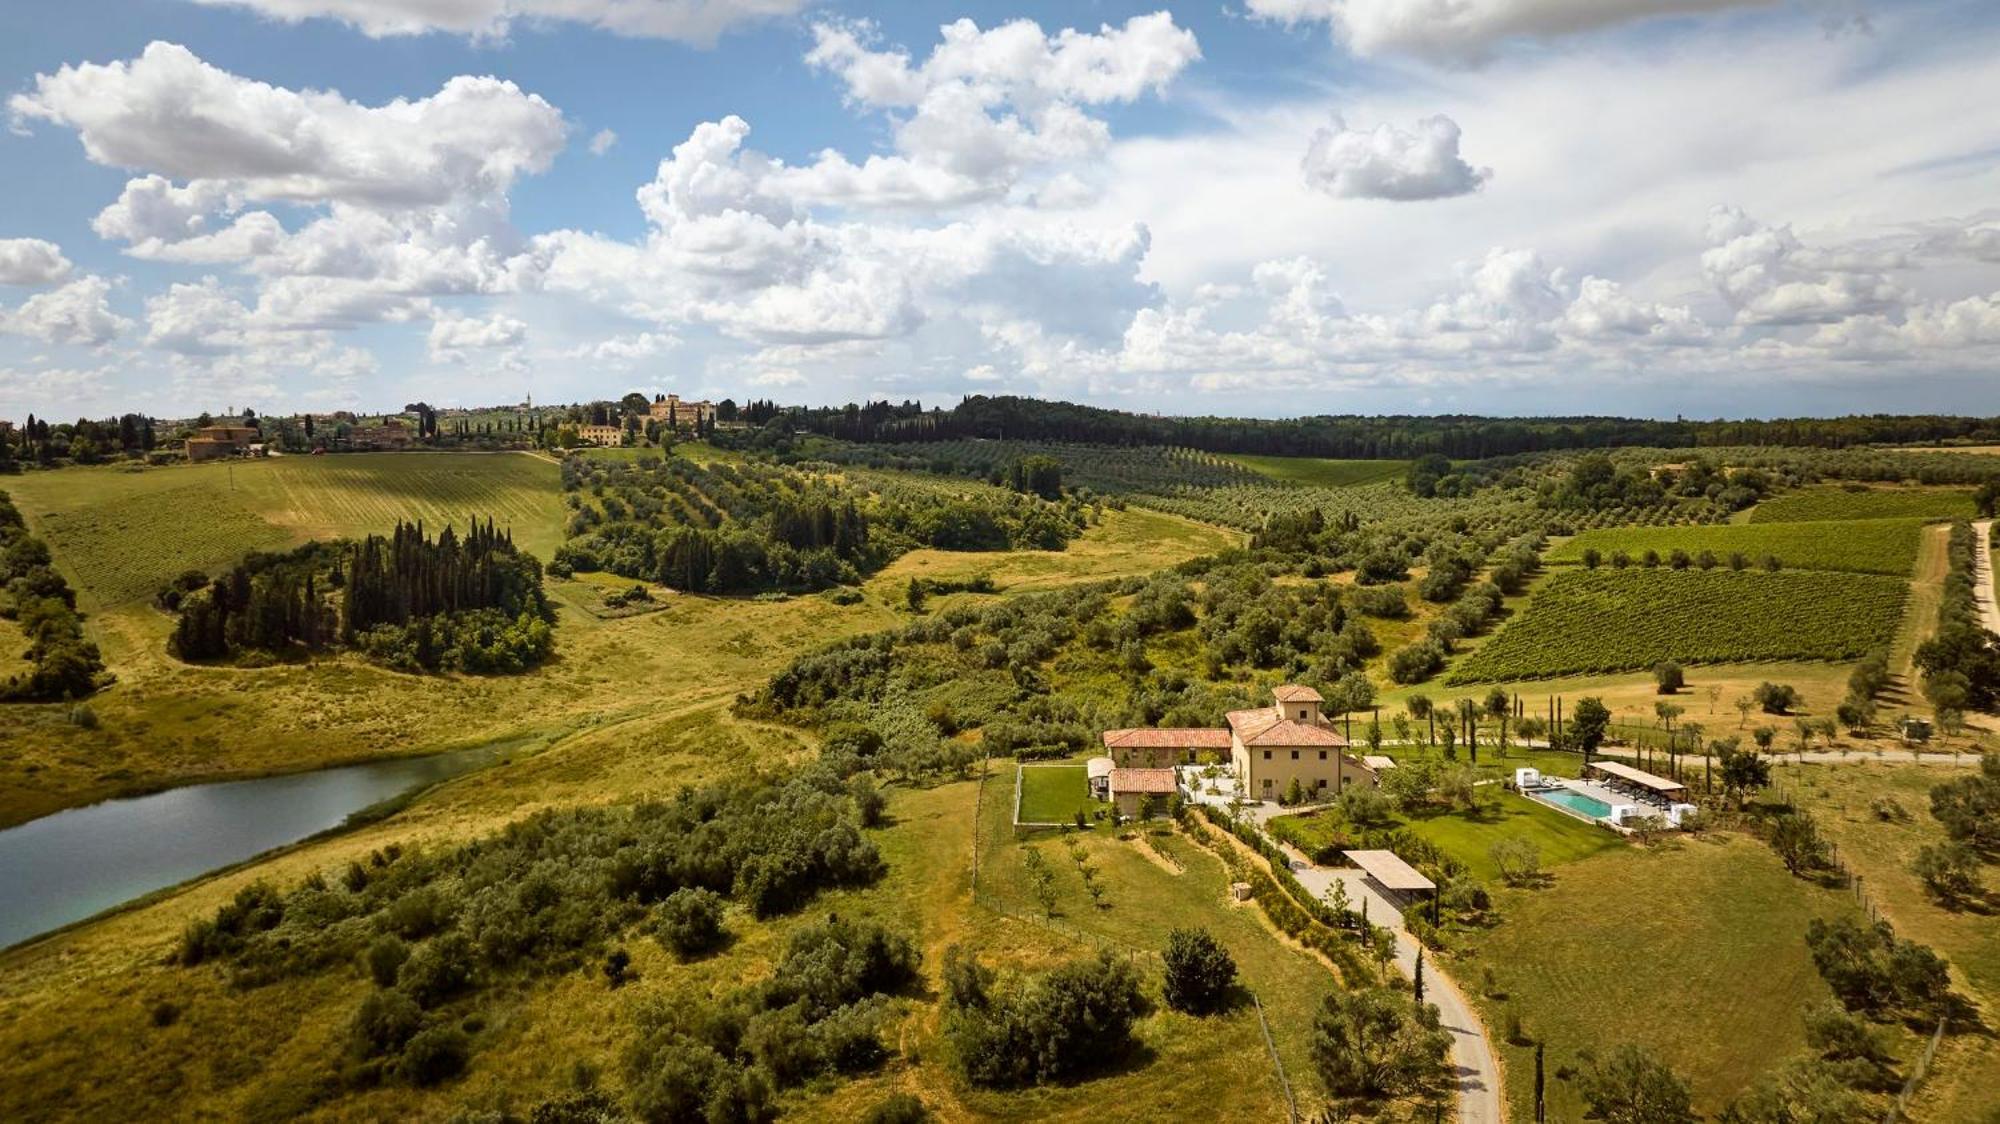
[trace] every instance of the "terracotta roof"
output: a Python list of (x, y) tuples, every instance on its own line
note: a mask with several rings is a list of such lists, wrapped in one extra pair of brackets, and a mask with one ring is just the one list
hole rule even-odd
[(1229, 730), (1216, 728), (1131, 728), (1105, 731), (1102, 735), (1102, 743), (1105, 748), (1201, 748), (1226, 749), (1231, 746)]
[(1111, 793), (1171, 794), (1177, 788), (1174, 770), (1167, 768), (1121, 768), (1111, 771), (1109, 786)]
[(1283, 718), (1276, 708), (1259, 708), (1254, 710), (1228, 712), (1227, 719), (1231, 727), (1246, 746), (1275, 747), (1315, 747), (1346, 748), (1350, 742), (1326, 727)]
[(1273, 697), (1280, 702), (1323, 702), (1323, 696), (1317, 691), (1307, 686), (1287, 684), (1279, 686), (1273, 690)]

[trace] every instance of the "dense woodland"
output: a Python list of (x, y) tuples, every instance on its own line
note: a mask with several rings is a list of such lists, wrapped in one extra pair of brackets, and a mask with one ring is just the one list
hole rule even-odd
[(1676, 447), (1765, 446), (1844, 448), (1856, 445), (2000, 441), (2000, 420), (1937, 416), (1870, 416), (1727, 421), (1654, 420), (1583, 416), (1562, 418), (1496, 418), (1472, 416), (1317, 416), (1292, 419), (1262, 419), (1142, 415), (1078, 404), (1007, 396), (971, 396), (949, 410), (882, 401), (836, 408), (779, 408), (769, 403), (752, 403), (743, 414), (756, 425), (777, 416), (798, 429), (860, 443), (910, 443), (965, 437), (1129, 445), (1169, 445), (1218, 452), (1341, 458), (1407, 459), (1431, 453), (1466, 460), (1540, 451), (1631, 446)]
[(0, 587), (4, 587), (6, 599), (0, 606), (0, 616), (17, 626), (27, 646), (20, 654), (31, 668), (0, 682), (0, 700), (49, 701), (84, 698), (102, 685), (105, 667), (97, 645), (84, 638), (81, 615), (76, 609), (76, 594), (51, 566), (51, 554), (45, 542), (29, 534), (20, 513), (5, 493), (0, 491)]
[(644, 457), (629, 463), (576, 455), (564, 461), (563, 481), (570, 539), (557, 552), (551, 568), (558, 574), (601, 570), (689, 591), (728, 593), (773, 589), (810, 590), (855, 582), (909, 549), (921, 546), (960, 551), (1061, 550), (1089, 518), (1081, 503), (1053, 502), (1027, 490), (1061, 493), (1059, 469), (1037, 464), (1025, 470), (1023, 492), (837, 471), (830, 465), (783, 467), (765, 463), (703, 465), (682, 457)]
[(179, 615), (168, 647), (183, 660), (260, 659), (346, 647), (397, 669), (485, 673), (518, 671), (544, 661), (553, 651), (553, 612), (541, 587), (541, 564), (513, 546), (510, 534), (475, 520), (462, 540), (449, 525), (433, 540), (418, 525), (399, 523), (390, 537), (370, 536), (357, 543), (311, 543), (288, 552), (253, 553), (213, 581), (195, 570), (161, 590), (157, 603)]

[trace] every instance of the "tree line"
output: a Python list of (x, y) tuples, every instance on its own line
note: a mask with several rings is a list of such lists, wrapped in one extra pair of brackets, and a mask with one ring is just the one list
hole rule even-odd
[(1553, 450), (1646, 446), (1663, 447), (1770, 446), (1844, 448), (1857, 445), (2000, 441), (2000, 418), (1877, 415), (1759, 420), (1659, 420), (1595, 416), (1508, 418), (1461, 415), (1421, 416), (1316, 416), (1282, 419), (1144, 415), (1080, 404), (1010, 396), (970, 396), (948, 411), (911, 401), (810, 408), (751, 402), (744, 416), (754, 426), (776, 419), (793, 428), (860, 443), (909, 443), (976, 437), (1129, 445), (1170, 445), (1219, 452), (1368, 459), (1410, 459), (1430, 453), (1463, 460)]
[(371, 535), (358, 542), (311, 543), (288, 552), (253, 552), (215, 580), (192, 570), (160, 591), (156, 603), (178, 615), (168, 650), (189, 661), (326, 651), (338, 647), (355, 648), (388, 665), (413, 670), (514, 671), (540, 662), (553, 652), (552, 612), (541, 586), (541, 566), (490, 521), (473, 520), (463, 540), (449, 525), (433, 540), (419, 524), (398, 523), (390, 536)]
[(28, 644), (21, 657), (31, 665), (28, 671), (10, 676), (0, 684), (0, 701), (50, 701), (80, 699), (94, 692), (107, 679), (98, 646), (84, 638), (81, 615), (75, 608), (75, 593), (52, 567), (52, 556), (45, 542), (28, 533), (23, 518), (6, 493), (0, 491), (0, 587), (6, 588), (7, 603), (0, 607), (0, 617), (14, 621)]

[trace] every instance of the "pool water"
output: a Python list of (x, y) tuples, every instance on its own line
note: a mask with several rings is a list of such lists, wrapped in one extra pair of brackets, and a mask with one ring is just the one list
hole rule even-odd
[(1537, 791), (1532, 794), (1535, 798), (1564, 807), (1592, 818), (1601, 819), (1608, 817), (1612, 808), (1603, 802), (1587, 795), (1566, 788), (1549, 790)]

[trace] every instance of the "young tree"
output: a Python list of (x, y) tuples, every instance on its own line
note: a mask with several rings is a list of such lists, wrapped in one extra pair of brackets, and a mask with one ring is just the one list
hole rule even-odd
[(1790, 873), (1797, 875), (1822, 868), (1828, 864), (1828, 846), (1815, 818), (1808, 812), (1798, 811), (1779, 816), (1772, 824), (1770, 843)]
[(1983, 851), (2000, 850), (2000, 753), (1988, 752), (1982, 756), (1978, 773), (1938, 784), (1930, 790), (1930, 811), (1951, 838)]
[(1489, 849), (1489, 856), (1505, 882), (1512, 886), (1533, 885), (1540, 876), (1540, 847), (1534, 840), (1521, 836), (1512, 836), (1496, 842)]
[(1940, 905), (1954, 910), (1983, 896), (1979, 855), (1963, 843), (1948, 842), (1921, 847), (1910, 868), (1923, 882), (1927, 890)]
[(1207, 931), (1197, 928), (1179, 928), (1171, 932), (1163, 954), (1165, 1002), (1170, 1008), (1192, 1014), (1203, 1015), (1222, 1010), (1227, 1002), (1237, 971), (1233, 958)]

